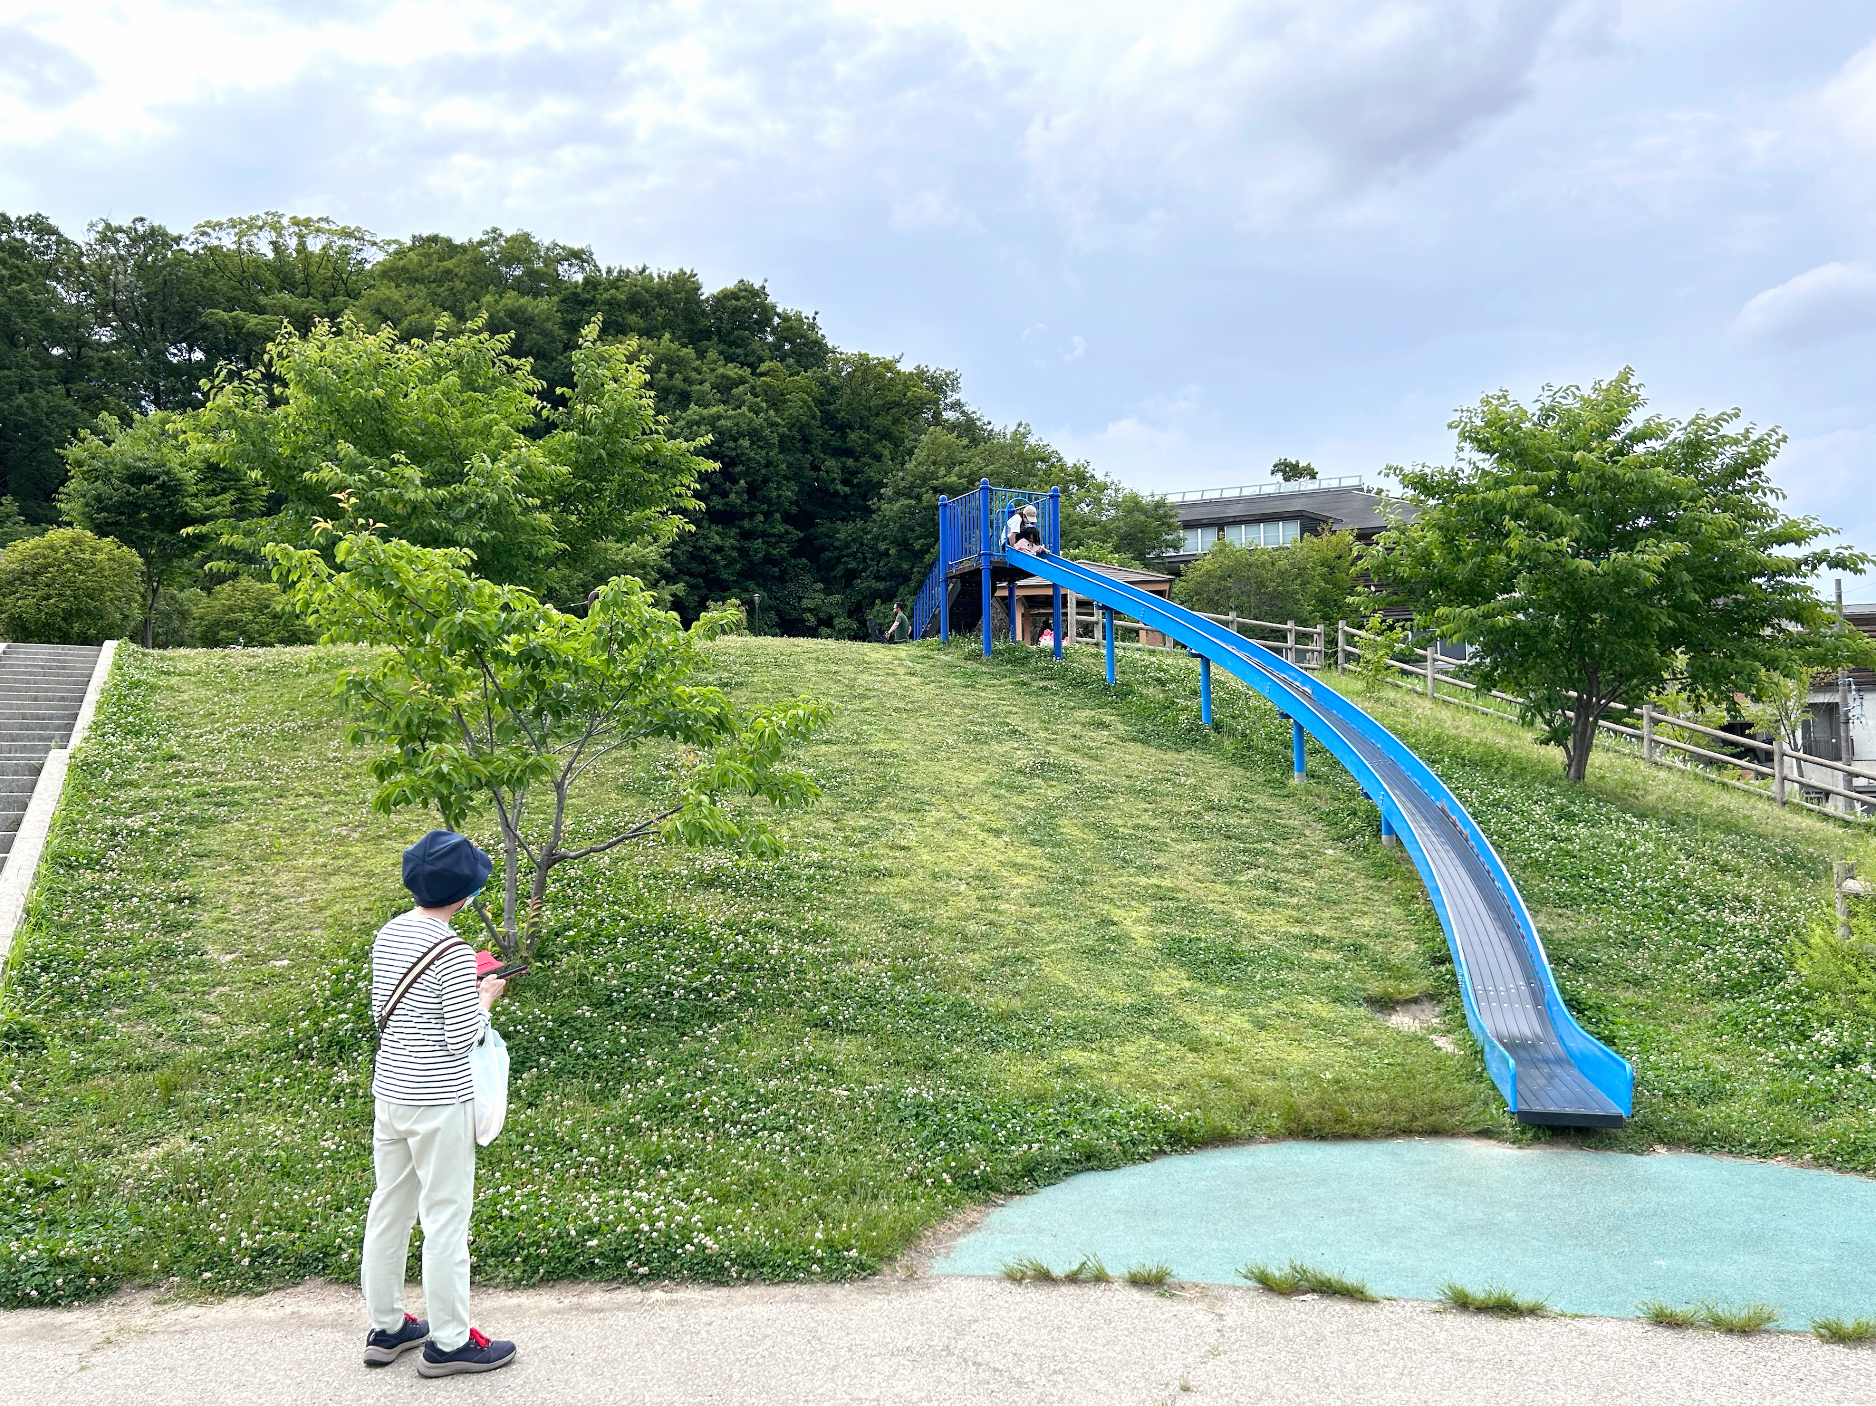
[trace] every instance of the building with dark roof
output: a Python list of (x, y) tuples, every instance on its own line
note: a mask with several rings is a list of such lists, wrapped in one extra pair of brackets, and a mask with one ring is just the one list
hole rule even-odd
[[(1290, 482), (1276, 481), (1262, 484), (1174, 493), (1163, 495), (1176, 508), (1184, 538), (1180, 549), (1165, 559), (1176, 571), (1222, 540), (1245, 546), (1276, 546), (1311, 533), (1351, 530), (1360, 542), (1370, 541), (1389, 524), (1384, 507), (1388, 499), (1358, 476)], [(1396, 500), (1397, 509), (1411, 516), (1412, 505)]]

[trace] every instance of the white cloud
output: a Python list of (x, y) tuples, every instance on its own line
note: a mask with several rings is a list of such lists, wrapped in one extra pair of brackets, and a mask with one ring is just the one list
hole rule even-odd
[(1754, 296), (1744, 306), (1733, 322), (1734, 334), (1748, 339), (1789, 346), (1811, 344), (1876, 327), (1876, 269), (1862, 262), (1823, 264)]
[(450, 189), (468, 163), (474, 192), (529, 186), (546, 170), (567, 181), (566, 197), (635, 202), (664, 191), (703, 201), (782, 194), (806, 211), (870, 199), (898, 230), (982, 228), (986, 208), (1045, 207), (1086, 240), (1155, 234), (1171, 221), (1268, 225), (1307, 205), (1355, 191), (1392, 171), (1433, 162), (1518, 103), (1566, 0), (1171, 0), (1148, 13), (1120, 0), (1010, 8), (1003, 0), (830, 0), (786, 8), (697, 0), (617, 6), (568, 0), (507, 4), (405, 0), (339, 9), (143, 2), (21, 9), (13, 61), (32, 81), (0, 85), (0, 123), (16, 153), (48, 157), (47, 179), (75, 149), (99, 158), (161, 140), (199, 148), (260, 123), (277, 131), (284, 94), (321, 135), (334, 176), (386, 175), (415, 188)]

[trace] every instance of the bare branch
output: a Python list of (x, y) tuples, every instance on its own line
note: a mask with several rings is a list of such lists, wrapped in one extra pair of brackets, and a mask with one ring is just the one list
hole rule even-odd
[(683, 806), (677, 805), (655, 815), (608, 841), (588, 846), (576, 851), (557, 853), (551, 858), (554, 864), (582, 858), (608, 851), (632, 839), (641, 837), (663, 820), (675, 815)]

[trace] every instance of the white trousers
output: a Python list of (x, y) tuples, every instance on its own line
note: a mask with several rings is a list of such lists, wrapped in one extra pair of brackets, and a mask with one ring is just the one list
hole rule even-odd
[(432, 1340), (440, 1351), (453, 1351), (467, 1340), (469, 1330), (470, 1268), (468, 1236), (473, 1200), (475, 1153), (473, 1100), (446, 1106), (413, 1106), (376, 1099), (373, 1147), (377, 1185), (370, 1203), (361, 1256), (361, 1280), (371, 1329), (394, 1330), (404, 1321), (403, 1291), (411, 1227), (420, 1219), (423, 1228), (422, 1279)]

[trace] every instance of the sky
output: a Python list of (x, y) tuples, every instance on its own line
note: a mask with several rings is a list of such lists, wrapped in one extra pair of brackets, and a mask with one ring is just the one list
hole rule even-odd
[[(819, 318), (837, 345), (960, 370), (967, 398), (1000, 424), (1025, 421), (1067, 453), (1144, 490), (1261, 483), (1278, 455), (1307, 459), (1325, 475), (1380, 476), (1388, 465), (1452, 460), (1452, 413), (1500, 387), (1523, 399), (1634, 367), (1658, 412), (1731, 409), (1790, 436), (1773, 472), (1787, 506), (1876, 551), (1876, 6), (1832, 0), (1295, 0), (1015, 3), (1010, 0), (791, 0), (787, 3), (263, 3), (0, 3), (0, 210), (45, 212), (75, 235), (92, 219), (147, 216), (172, 226), (265, 209), (328, 215), (390, 235), (525, 228), (620, 265), (694, 268), (710, 287), (747, 277)], [(1845, 582), (1849, 599), (1876, 600), (1876, 574)]]

